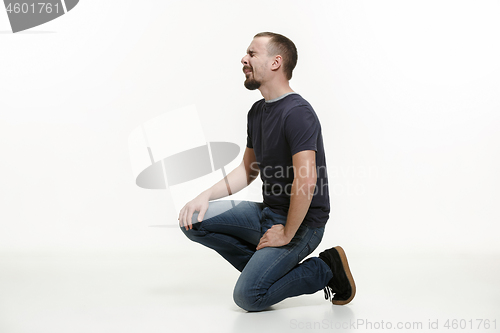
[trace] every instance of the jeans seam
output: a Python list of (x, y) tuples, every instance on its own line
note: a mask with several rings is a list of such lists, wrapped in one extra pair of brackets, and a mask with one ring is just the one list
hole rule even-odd
[[(243, 229), (249, 230), (257, 232), (258, 232), (262, 231), (260, 229), (258, 230), (248, 227), (244, 226), (238, 226), (233, 224), (227, 223), (218, 223), (214, 225), (221, 226), (228, 226)], [(199, 227), (205, 229), (203, 230), (209, 233), (213, 233), (213, 231), (207, 230), (205, 227), (201, 226)]]
[[(295, 247), (289, 250), (278, 258), (275, 262), (265, 273), (256, 286), (256, 290), (259, 290), (265, 275), (267, 274), (267, 272), (277, 265), (277, 263), (281, 261), (284, 255), (288, 255), (294, 249), (299, 245), (296, 245)], [(257, 296), (256, 298), (257, 302), (261, 302), (271, 296), (268, 292), (270, 288), (268, 288), (263, 296)], [(276, 292), (280, 290), (285, 286), (286, 286), (290, 283), (303, 278), (312, 277), (315, 275), (305, 275), (307, 276), (302, 276), (296, 279), (291, 280), (275, 291)], [(316, 233), (316, 231), (313, 231), (310, 236), (308, 241), (305, 243), (304, 248), (305, 248), (310, 245), (311, 240)], [(297, 254), (301, 255), (300, 254), (303, 250), (303, 249)]]
[[(269, 271), (270, 271), (280, 263), (283, 259), (285, 257), (288, 255), (300, 245), (298, 244), (297, 244), (291, 248), (287, 250), (274, 261), (273, 265), (270, 266), (264, 273), (259, 281), (256, 285), (256, 290), (260, 290), (261, 288), (262, 282)], [(308, 241), (304, 244), (304, 248), (308, 246), (312, 237), (313, 234), (314, 236), (314, 232), (313, 232)], [(256, 298), (259, 302), (262, 298), (267, 296), (267, 291), (270, 289), (268, 288), (265, 295), (256, 297)], [(303, 249), (301, 249), (298, 254), (300, 254), (301, 253)]]
[(206, 236), (210, 236), (210, 237), (215, 239), (218, 241), (226, 243), (224, 244), (232, 245), (230, 246), (239, 250), (243, 253), (246, 254), (253, 255), (254, 252), (252, 251), (247, 251), (247, 250), (240, 247), (223, 239), (217, 238), (215, 233), (210, 233), (210, 232), (205, 235)]
[[(299, 252), (299, 256), (305, 248), (309, 246), (309, 248), (312, 248), (308, 245), (310, 244), (313, 237), (315, 236), (316, 232), (311, 230), (312, 232), (309, 238), (305, 244), (303, 249)], [(301, 261), (300, 259), (299, 263)]]
[(278, 289), (275, 290), (273, 294), (267, 293), (266, 294), (266, 295), (261, 298), (265, 299), (263, 298), (269, 298), (274, 294), (280, 291), (284, 288), (288, 286), (289, 284), (301, 279), (312, 277), (316, 276), (314, 274), (310, 274), (308, 275), (304, 275), (299, 277), (295, 279), (293, 279), (288, 281), (284, 284)]

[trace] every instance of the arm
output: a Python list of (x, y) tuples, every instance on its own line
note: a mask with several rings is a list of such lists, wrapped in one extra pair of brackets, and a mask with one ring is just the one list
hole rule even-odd
[(314, 193), (317, 179), (316, 166), (315, 162), (316, 152), (312, 150), (308, 150), (297, 153), (292, 156), (294, 171), (294, 178), (291, 191), (290, 204), (285, 227), (281, 224), (275, 225), (266, 232), (261, 239), (257, 247), (257, 250), (268, 246), (275, 247), (286, 245), (291, 241), (307, 213)]
[[(259, 169), (257, 165), (254, 150), (250, 148), (246, 147), (242, 162), (232, 171), (224, 178), (205, 191), (201, 193), (195, 198), (184, 206), (179, 213), (179, 225), (185, 227), (187, 230), (192, 228), (192, 216), (195, 211), (199, 211), (198, 221), (201, 222), (208, 208), (208, 201), (219, 199), (238, 192), (250, 184), (259, 175)], [(226, 184), (226, 179), (229, 185), (230, 194), (228, 188)]]
[[(238, 192), (250, 184), (259, 175), (259, 169), (256, 163), (256, 158), (253, 149), (247, 147), (244, 154), (243, 159), (239, 166), (232, 171), (224, 178), (210, 188), (202, 193), (207, 193), (209, 201), (219, 199)], [(227, 179), (231, 193), (228, 193), (228, 189), (226, 183)]]

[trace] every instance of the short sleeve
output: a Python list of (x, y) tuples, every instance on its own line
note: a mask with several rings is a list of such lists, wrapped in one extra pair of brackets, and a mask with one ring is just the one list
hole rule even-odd
[(286, 139), (289, 145), (292, 156), (300, 151), (309, 150), (317, 151), (317, 143), (321, 128), (318, 120), (314, 112), (305, 106), (293, 107), (286, 116), (284, 124), (284, 130)]
[(247, 142), (246, 146), (249, 148), (253, 148), (252, 138), (251, 133), (251, 126), (250, 111), (247, 116)]

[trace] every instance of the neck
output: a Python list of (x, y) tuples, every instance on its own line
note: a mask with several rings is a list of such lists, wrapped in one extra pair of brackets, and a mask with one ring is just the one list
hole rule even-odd
[(286, 79), (286, 81), (278, 82), (270, 82), (269, 84), (263, 85), (259, 88), (260, 91), (262, 95), (266, 101), (270, 100), (275, 99), (285, 94), (290, 92), (294, 92), (289, 85), (289, 83)]

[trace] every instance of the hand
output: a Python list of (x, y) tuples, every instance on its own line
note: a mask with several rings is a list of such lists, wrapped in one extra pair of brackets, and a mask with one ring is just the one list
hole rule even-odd
[(198, 217), (198, 222), (201, 222), (209, 206), (209, 195), (204, 192), (199, 195), (184, 206), (179, 213), (179, 217), (178, 218), (180, 227), (184, 227), (187, 230), (192, 229), (192, 217), (194, 212), (197, 211), (199, 212)]
[(285, 235), (285, 227), (281, 224), (276, 224), (266, 231), (266, 233), (262, 236), (258, 245), (257, 246), (256, 250), (259, 250), (265, 247), (278, 247), (283, 246), (289, 243), (292, 239)]

